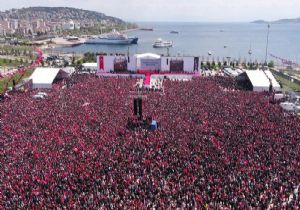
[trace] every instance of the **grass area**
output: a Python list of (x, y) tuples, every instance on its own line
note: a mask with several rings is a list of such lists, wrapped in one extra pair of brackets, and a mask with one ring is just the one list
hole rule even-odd
[(16, 67), (20, 65), (27, 64), (28, 62), (27, 58), (26, 60), (21, 58), (19, 59), (12, 59), (0, 58), (0, 66), (3, 66)]
[[(8, 81), (9, 81), (10, 77), (5, 77), (7, 78), (0, 79), (0, 91), (1, 93), (4, 89)], [(14, 75), (13, 79), (9, 82), (8, 87), (11, 87), (13, 84), (13, 80), (17, 81), (20, 78), (21, 74), (17, 73), (19, 74)], [(30, 77), (33, 72), (33, 70), (27, 70), (22, 79)]]
[(275, 78), (283, 85), (284, 89), (290, 89), (296, 91), (300, 91), (300, 85), (296, 83), (292, 82), (291, 81), (277, 75), (275, 75)]
[(25, 55), (23, 56), (30, 54), (32, 51), (33, 53), (34, 48), (33, 47), (18, 45), (8, 45), (4, 44), (6, 45), (1, 44), (0, 46), (0, 50), (1, 54), (12, 55), (16, 54), (17, 55)]

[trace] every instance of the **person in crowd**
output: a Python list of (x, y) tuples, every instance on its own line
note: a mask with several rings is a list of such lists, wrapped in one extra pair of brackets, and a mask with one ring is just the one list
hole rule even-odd
[(175, 81), (164, 81), (164, 94), (154, 91), (145, 91), (146, 97), (143, 101), (143, 116), (150, 116), (160, 124), (159, 129), (153, 132), (146, 129), (126, 129), (127, 121), (133, 114), (132, 96), (136, 79), (126, 78), (107, 78), (82, 75), (72, 79), (72, 87), (61, 89), (59, 84), (55, 85), (44, 100), (32, 100), (33, 90), (26, 93), (12, 93), (11, 99), (1, 103), (0, 116), (1, 120), (0, 155), (0, 209), (174, 209), (298, 209), (300, 202), (300, 121), (298, 117), (284, 113), (278, 105), (269, 103), (268, 94), (240, 91), (233, 79), (222, 77), (198, 77), (189, 82)]

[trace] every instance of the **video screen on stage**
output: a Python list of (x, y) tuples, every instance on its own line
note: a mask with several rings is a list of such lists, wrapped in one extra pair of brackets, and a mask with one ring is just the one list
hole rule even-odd
[(127, 65), (127, 61), (125, 57), (118, 57), (114, 59), (114, 71), (118, 72), (127, 71), (128, 67)]
[(183, 72), (184, 70), (184, 61), (182, 60), (171, 60), (170, 63), (170, 71), (173, 72)]
[(144, 70), (160, 70), (161, 66), (161, 59), (141, 59), (141, 66), (140, 68)]

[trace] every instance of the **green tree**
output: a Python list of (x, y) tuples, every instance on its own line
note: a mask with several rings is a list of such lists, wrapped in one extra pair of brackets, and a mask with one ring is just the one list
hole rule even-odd
[(73, 57), (72, 60), (72, 64), (74, 67), (75, 63), (75, 57)]
[(274, 61), (270, 61), (268, 64), (269, 69), (270, 68), (274, 68), (275, 64), (274, 65)]
[(79, 65), (81, 65), (81, 60), (78, 60), (76, 64)]
[(218, 65), (218, 67), (221, 68), (222, 64), (219, 60)]

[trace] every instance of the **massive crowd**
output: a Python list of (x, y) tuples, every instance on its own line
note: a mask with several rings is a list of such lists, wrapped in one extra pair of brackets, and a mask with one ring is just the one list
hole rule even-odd
[(189, 82), (164, 81), (164, 92), (154, 92), (148, 91), (144, 93), (143, 110), (145, 116), (151, 116), (160, 123), (159, 130), (151, 131), (140, 129), (130, 130), (126, 129), (127, 119), (133, 115), (132, 95), (136, 79), (116, 78), (101, 78), (82, 76), (75, 79), (72, 87), (64, 89), (54, 88), (43, 101), (32, 99), (33, 91), (12, 94), (11, 98), (1, 103), (0, 116), (0, 209), (52, 209), (56, 208), (75, 209), (147, 209), (151, 208), (160, 209), (268, 209), (298, 209), (300, 202), (299, 192), (300, 168), (300, 120), (295, 116), (284, 113), (278, 105), (269, 103), (269, 96), (264, 93), (255, 93), (236, 90), (234, 81), (223, 77), (196, 78)]

